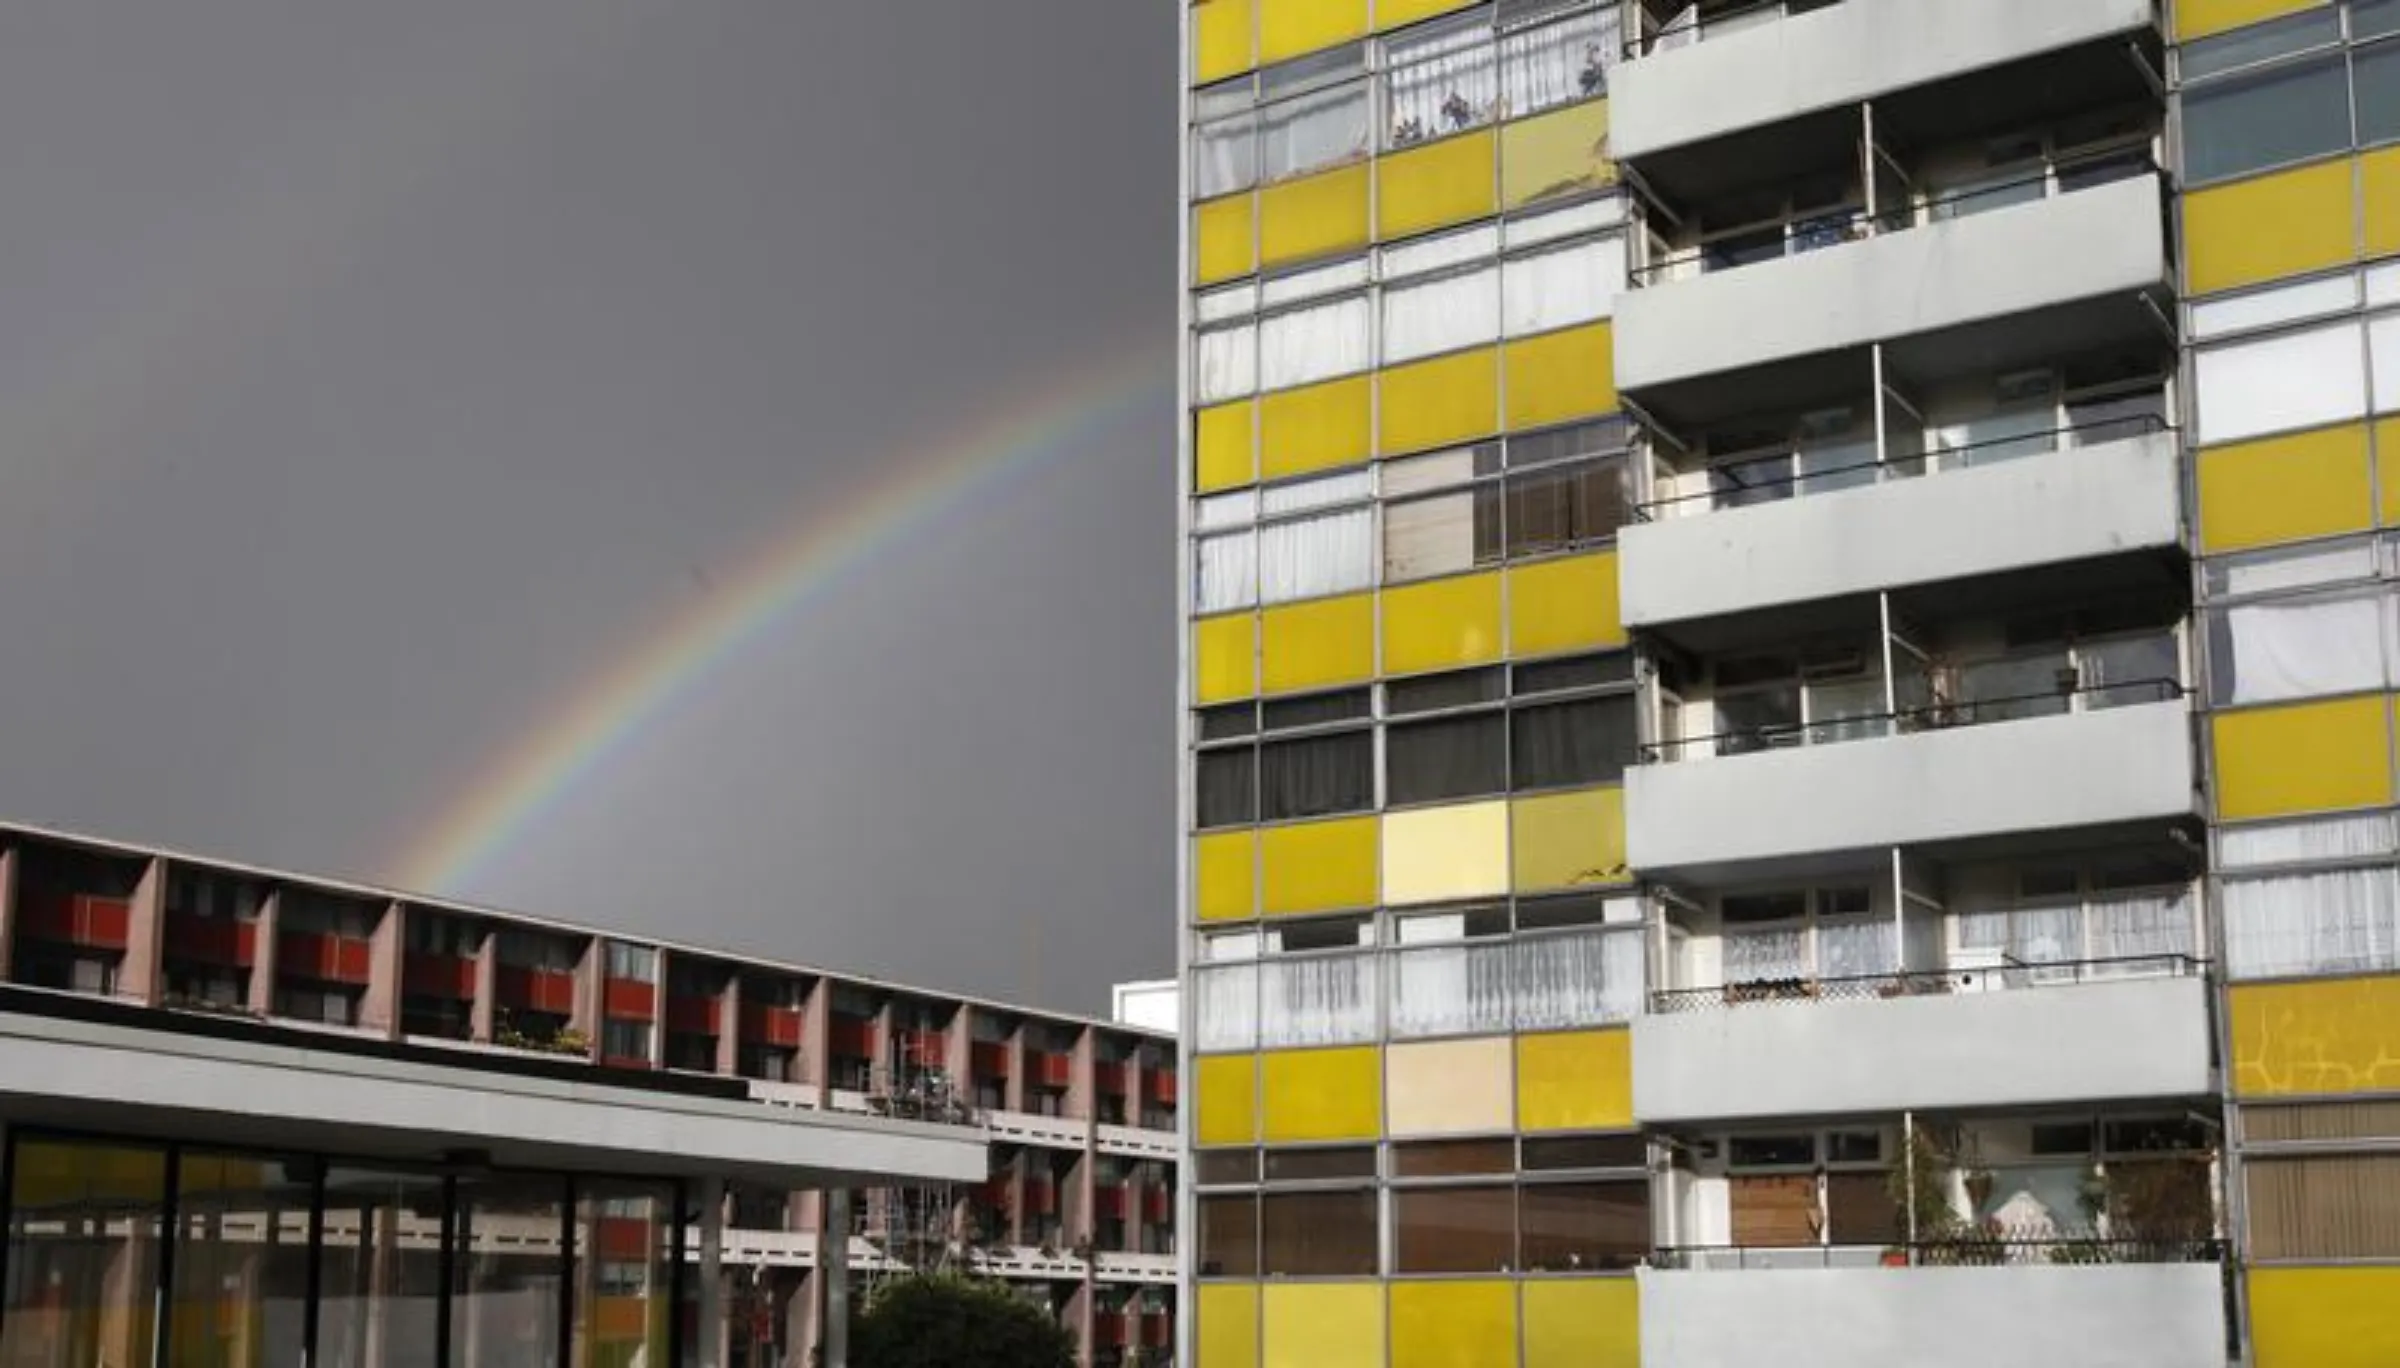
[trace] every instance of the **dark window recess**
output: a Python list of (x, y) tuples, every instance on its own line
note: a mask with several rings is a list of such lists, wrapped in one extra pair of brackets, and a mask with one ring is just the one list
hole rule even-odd
[(1266, 732), (1287, 731), (1371, 717), (1372, 712), (1371, 691), (1363, 688), (1304, 697), (1267, 701), (1263, 706), (1262, 726)]
[(1253, 701), (1199, 710), (1198, 715), (1197, 739), (1203, 742), (1229, 739), (1254, 735), (1258, 729), (1256, 705)]
[(1270, 1194), (1261, 1199), (1262, 1256), (1260, 1272), (1266, 1276), (1371, 1277), (1378, 1272), (1378, 1224), (1373, 1190), (1336, 1192), (1303, 1192)]
[(1623, 463), (1612, 461), (1552, 471), (1512, 475), (1508, 482), (1508, 557), (1518, 558), (1590, 545), (1613, 536), (1628, 519)]
[(1430, 1178), (1509, 1173), (1516, 1166), (1515, 1145), (1509, 1140), (1471, 1140), (1395, 1144), (1392, 1150), (1395, 1178)]
[(2189, 90), (2183, 102), (2186, 177), (2191, 184), (2219, 180), (2348, 149), (2351, 145), (2350, 85), (2344, 54), (2335, 53)]
[(1376, 1153), (1373, 1147), (1344, 1147), (1331, 1149), (1270, 1149), (1264, 1152), (1264, 1172), (1267, 1183), (1296, 1182), (1361, 1178), (1372, 1179), (1376, 1173)]
[(1526, 1139), (1523, 1143), (1522, 1167), (1527, 1171), (1557, 1171), (1561, 1170), (1643, 1168), (1647, 1161), (1647, 1142), (1638, 1134), (1584, 1136), (1550, 1139)]
[(1196, 1153), (1194, 1169), (1196, 1183), (1203, 1186), (1215, 1186), (1256, 1183), (1259, 1175), (1259, 1154), (1256, 1150), (1242, 1149), (1223, 1151), (1202, 1150)]
[(1497, 701), (1504, 696), (1505, 682), (1500, 666), (1394, 681), (1386, 685), (1387, 710), (1394, 716), (1444, 710)]
[(1203, 828), (1248, 824), (1256, 821), (1256, 802), (1257, 752), (1247, 748), (1200, 753), (1196, 763), (1196, 823)]
[(1198, 1270), (1202, 1277), (1256, 1277), (1258, 1270), (1258, 1197), (1248, 1193), (1230, 1196), (1202, 1196), (1196, 1203), (1199, 1221)]
[(1389, 727), (1387, 749), (1387, 793), (1394, 806), (1506, 791), (1507, 783), (1507, 722), (1499, 713), (1483, 713)]
[(1519, 697), (1586, 688), (1630, 684), (1632, 680), (1632, 656), (1624, 651), (1602, 655), (1586, 656), (1514, 666), (1513, 692)]
[(1518, 906), (1516, 926), (1521, 930), (1530, 931), (1602, 924), (1605, 919), (1608, 900), (1604, 895), (1576, 894), (1521, 901)]
[(1649, 1192), (1646, 1180), (1528, 1185), (1521, 1192), (1522, 1269), (1531, 1273), (1629, 1269), (1638, 1265), (1649, 1254), (1650, 1234)]
[(1397, 1190), (1393, 1195), (1397, 1273), (1496, 1273), (1512, 1271), (1516, 1262), (1516, 1190), (1510, 1186)]
[(1373, 807), (1373, 734), (1367, 730), (1353, 733), (1266, 744), (1260, 749), (1260, 820), (1269, 821), (1360, 811)]
[(1612, 697), (1517, 709), (1512, 720), (1512, 787), (1521, 790), (1620, 781), (1636, 750), (1634, 702), (1630, 697)]

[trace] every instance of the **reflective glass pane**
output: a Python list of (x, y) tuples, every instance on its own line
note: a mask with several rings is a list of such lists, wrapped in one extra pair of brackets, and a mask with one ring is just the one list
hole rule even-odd
[(452, 1234), (455, 1269), (449, 1352), (453, 1368), (553, 1368), (561, 1362), (559, 1337), (567, 1264), (562, 1251), (565, 1194), (563, 1182), (531, 1176), (508, 1175), (459, 1180)]
[(443, 1191), (441, 1179), (432, 1175), (338, 1166), (327, 1171), (316, 1363), (323, 1368), (370, 1368), (374, 1365), (433, 1362), (436, 1354)]
[(184, 1153), (179, 1162), (172, 1362), (192, 1368), (298, 1368), (303, 1362), (304, 1317), (308, 1292), (309, 1218), (314, 1182), (310, 1161)]
[(7, 1258), (8, 1290), (4, 1321), (0, 1321), (0, 1362), (33, 1365), (137, 1365), (151, 1362), (153, 1313), (166, 1181), (166, 1160), (162, 1151), (83, 1142), (24, 1141), (15, 1148)]

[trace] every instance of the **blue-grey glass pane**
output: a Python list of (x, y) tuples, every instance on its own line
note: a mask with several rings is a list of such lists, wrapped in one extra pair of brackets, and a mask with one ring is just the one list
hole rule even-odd
[(2185, 96), (2185, 168), (2187, 180), (2195, 183), (2222, 179), (2346, 149), (2351, 145), (2347, 65), (2340, 53), (2193, 90)]
[(2354, 81), (2359, 141), (2365, 145), (2400, 138), (2400, 44), (2384, 44), (2358, 50), (2354, 55)]
[(2182, 74), (2187, 81), (2279, 56), (2340, 42), (2339, 12), (2332, 5), (2300, 14), (2186, 44), (2181, 49)]

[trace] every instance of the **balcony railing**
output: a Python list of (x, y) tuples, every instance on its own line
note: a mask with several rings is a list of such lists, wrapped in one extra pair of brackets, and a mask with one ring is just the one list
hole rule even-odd
[(1649, 1011), (1661, 1015), (1796, 1002), (1836, 1002), (1934, 996), (1999, 989), (2064, 986), (2137, 977), (2187, 977), (2205, 972), (2207, 962), (2178, 952), (2073, 961), (2026, 963), (2008, 960), (1996, 967), (1916, 971), (1822, 978), (1797, 977), (1749, 980), (1718, 986), (1657, 990), (1650, 995)]
[[(1734, 488), (1714, 488), (1642, 502), (1633, 508), (1636, 521), (1649, 522), (1856, 489), (1882, 482), (1992, 465), (2003, 461), (2177, 431), (2162, 415), (2141, 414), (2119, 416), (1964, 443), (1930, 443), (1924, 451), (1807, 470), (1786, 476), (1749, 480)], [(1759, 459), (1774, 460), (1771, 453)]]
[(1661, 1247), (1653, 1253), (1652, 1268), (1688, 1271), (1753, 1271), (1834, 1268), (1998, 1267), (2036, 1265), (2174, 1264), (2222, 1262), (2225, 1245), (2215, 1238), (2124, 1238), (2030, 1234), (2003, 1229), (1973, 1232), (1951, 1238), (1888, 1245), (1848, 1244), (1791, 1247), (1703, 1246)]
[(1722, 272), (1819, 251), (2017, 205), (2061, 197), (2123, 181), (2160, 176), (2160, 167), (2145, 147), (2119, 147), (2048, 161), (2036, 172), (1952, 191), (1927, 193), (1872, 212), (1860, 206), (1797, 214), (1753, 224), (1701, 246), (1680, 250), (1629, 271), (1629, 284), (1636, 289)]
[[(1862, 713), (1822, 722), (1762, 724), (1708, 735), (1640, 746), (1638, 756), (1642, 764), (1672, 763), (1705, 756), (1738, 756), (1769, 750), (1842, 743), (1906, 734), (2177, 700), (2185, 697), (2184, 685), (2173, 679), (2146, 678), (2092, 685), (2077, 684), (2050, 691), (1982, 697), (1972, 696), (1889, 712)], [(1977, 662), (1981, 665), (2024, 664), (2022, 660)], [(2062, 665), (2062, 676), (2072, 677), (2074, 669)]]
[(1656, 28), (1628, 36), (1627, 57), (1646, 56), (1745, 31), (1776, 22), (1793, 13), (1804, 13), (1826, 8), (1840, 0), (1823, 0), (1795, 9), (1789, 0), (1751, 0), (1747, 3), (1715, 8), (1703, 14), (1697, 6), (1687, 5), (1683, 12)]

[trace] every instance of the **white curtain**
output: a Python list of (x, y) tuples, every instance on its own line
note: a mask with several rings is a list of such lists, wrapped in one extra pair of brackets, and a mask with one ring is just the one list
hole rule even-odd
[(1879, 919), (1851, 922), (1820, 923), (1817, 929), (1818, 954), (1817, 976), (1823, 978), (1856, 978), (1892, 973), (1896, 967), (1895, 927), (1889, 919)]
[(1267, 961), (1260, 966), (1260, 1043), (1262, 1048), (1346, 1044), (1372, 1040), (1376, 1034), (1376, 960), (1371, 953)]
[(1257, 390), (1258, 342), (1256, 329), (1250, 324), (1206, 330), (1196, 334), (1194, 388), (1197, 402), (1206, 404), (1248, 396)]
[(2220, 840), (2220, 866), (2227, 869), (2315, 861), (2335, 861), (2389, 855), (2397, 849), (2392, 816), (2385, 813), (2226, 829)]
[(2400, 968), (2400, 873), (2388, 867), (2324, 872), (2225, 881), (2221, 897), (2229, 971), (2235, 979)]
[(1500, 326), (1499, 271), (1497, 264), (1404, 286), (1387, 288), (1383, 295), (1383, 362), (1390, 364), (1497, 340)]
[(1194, 158), (1195, 198), (1206, 198), (1244, 189), (1255, 183), (1257, 150), (1256, 119), (1251, 113), (1197, 126), (1194, 133)]
[(2367, 377), (2359, 323), (2347, 322), (2249, 342), (2201, 350), (2196, 359), (2199, 442), (2213, 444), (2315, 425), (2358, 419), (2367, 411)]
[(2227, 652), (2214, 681), (2218, 704), (2256, 703), (2378, 688), (2386, 682), (2379, 618), (2379, 595), (2371, 594), (2339, 598), (2255, 603), (2223, 611), (2220, 642)]
[(1339, 87), (1313, 92), (1261, 110), (1259, 114), (1262, 178), (1272, 182), (1366, 156), (1368, 149), (1368, 84), (1362, 80)]
[(1368, 472), (1360, 470), (1305, 481), (1269, 486), (1262, 491), (1262, 513), (1269, 517), (1299, 513), (1340, 504), (1361, 502), (1371, 498), (1374, 492), (1372, 478)]
[(1729, 985), (1758, 980), (1805, 978), (1808, 974), (1804, 928), (1727, 930), (1722, 939), (1723, 981)]
[(1591, 931), (1522, 939), (1513, 946), (1514, 1022), (1519, 1030), (1537, 1030), (1597, 1024), (1626, 1019), (1639, 1012), (1642, 989), (1641, 944), (1638, 933)]
[(1496, 53), (1489, 21), (1480, 16), (1463, 26), (1431, 27), (1417, 36), (1393, 38), (1387, 55), (1388, 145), (1399, 147), (1491, 121), (1498, 92)]
[(1390, 503), (1384, 509), (1383, 567), (1385, 580), (1394, 582), (1469, 569), (1475, 565), (1477, 544), (1473, 492), (1463, 492)]
[(1493, 226), (1485, 225), (1386, 247), (1381, 250), (1381, 277), (1387, 281), (1398, 281), (1418, 275), (1476, 262), (1495, 256), (1500, 248), (1500, 235)]
[[(1505, 33), (1501, 40), (1501, 95), (1504, 117), (1517, 118), (1554, 106), (1606, 94), (1606, 72), (1617, 63), (1621, 49), (1618, 7), (1610, 6), (1583, 12), (1563, 20)], [(1569, 9), (1571, 1), (1547, 8)]]
[(2369, 325), (2370, 369), (2373, 408), (2379, 413), (2388, 413), (2400, 408), (2400, 315), (2388, 315), (2374, 319)]
[(1261, 388), (1271, 390), (1305, 384), (1367, 369), (1370, 361), (1369, 302), (1363, 294), (1287, 311), (1264, 319), (1260, 327), (1258, 374)]
[[(2179, 891), (2147, 894), (2120, 894), (2096, 896), (2086, 909), (2090, 957), (2099, 960), (2136, 960), (2144, 958), (2194, 955), (2193, 919), (2188, 895)], [(2115, 973), (2157, 972), (2163, 965), (2132, 964), (2116, 966)]]
[(1256, 519), (1256, 490), (1246, 489), (1226, 494), (1197, 499), (1194, 528), (1199, 531), (1213, 531), (1247, 526)]
[(1614, 296), (1623, 288), (1626, 267), (1623, 238), (1613, 236), (1513, 258), (1503, 266), (1503, 330), (1511, 337), (1571, 326), (1605, 317), (1612, 313)]
[(1260, 601), (1271, 604), (1362, 589), (1372, 586), (1375, 558), (1372, 509), (1363, 507), (1321, 516), (1263, 525), (1259, 534), (1258, 572)]
[(1247, 530), (1235, 533), (1201, 538), (1196, 543), (1195, 588), (1195, 610), (1206, 615), (1254, 605), (1257, 598), (1257, 543), (1255, 535)]
[(1246, 1050), (1258, 1047), (1258, 967), (1254, 963), (1195, 969), (1192, 978), (1196, 1000), (1196, 1049), (1203, 1051)]
[(1509, 998), (1510, 946), (1506, 942), (1451, 945), (1403, 952), (1392, 960), (1390, 1026), (1393, 1037), (1497, 1033), (1508, 1029), (1510, 1018)]

